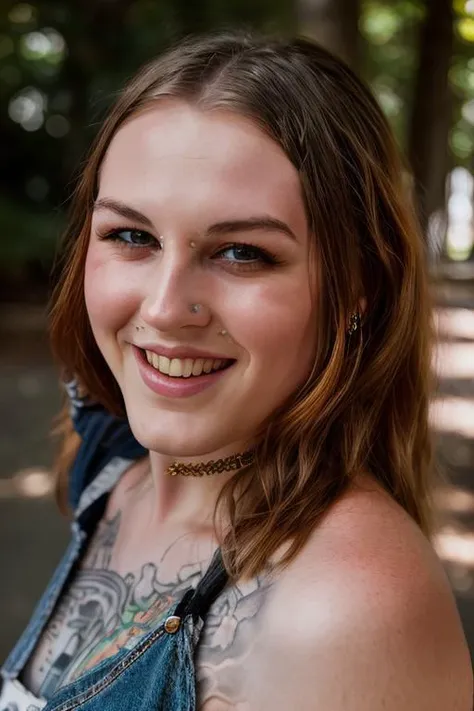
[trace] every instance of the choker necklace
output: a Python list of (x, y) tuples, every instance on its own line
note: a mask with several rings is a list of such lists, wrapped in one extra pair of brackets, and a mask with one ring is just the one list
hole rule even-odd
[(205, 462), (191, 463), (175, 462), (169, 466), (166, 472), (169, 475), (174, 476), (178, 475), (199, 477), (217, 474), (228, 471), (237, 470), (248, 466), (254, 462), (254, 453), (252, 449), (242, 453), (232, 455), (221, 459)]

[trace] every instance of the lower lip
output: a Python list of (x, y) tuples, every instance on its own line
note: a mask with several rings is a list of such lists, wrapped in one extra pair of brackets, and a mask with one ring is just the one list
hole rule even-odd
[(133, 345), (133, 350), (138, 366), (140, 374), (144, 382), (153, 392), (167, 397), (178, 398), (191, 396), (200, 393), (217, 382), (231, 366), (227, 368), (198, 376), (190, 376), (189, 378), (175, 377), (168, 376), (160, 372), (149, 364), (146, 360), (141, 350)]

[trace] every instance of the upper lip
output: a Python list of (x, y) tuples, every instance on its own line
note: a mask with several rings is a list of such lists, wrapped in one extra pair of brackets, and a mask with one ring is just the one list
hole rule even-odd
[(202, 351), (190, 346), (169, 347), (152, 344), (135, 344), (139, 349), (150, 351), (162, 356), (168, 357), (170, 359), (176, 358), (183, 359), (187, 358), (196, 359), (231, 360), (233, 360), (227, 356), (222, 354), (213, 353), (209, 351)]

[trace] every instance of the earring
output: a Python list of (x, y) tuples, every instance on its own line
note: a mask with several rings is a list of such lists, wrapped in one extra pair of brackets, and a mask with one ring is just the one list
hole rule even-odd
[(356, 332), (360, 328), (361, 322), (361, 318), (360, 314), (357, 312), (353, 314), (352, 314), (350, 318), (349, 327), (347, 332), (349, 336), (350, 336)]
[(190, 307), (190, 311), (195, 314), (199, 312), (201, 308), (201, 305), (199, 304), (191, 304)]

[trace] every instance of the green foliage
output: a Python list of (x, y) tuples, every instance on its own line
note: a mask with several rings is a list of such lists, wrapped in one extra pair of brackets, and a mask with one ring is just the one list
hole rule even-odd
[[(414, 75), (417, 67), (419, 33), (425, 14), (426, 4), (420, 0), (365, 0), (362, 5), (360, 29), (365, 41), (365, 60), (363, 71), (392, 123), (401, 145), (406, 148), (407, 124), (410, 114)], [(455, 46), (450, 74), (450, 88), (453, 98), (453, 111), (454, 117), (450, 145), (453, 163), (469, 168), (474, 158), (474, 105), (469, 103), (474, 100), (474, 60), (473, 55), (474, 29), (474, 3), (463, 0), (454, 0), (453, 5), (455, 13)]]
[(63, 227), (64, 219), (63, 214), (56, 212), (41, 213), (35, 210), (27, 211), (22, 203), (16, 203), (12, 200), (0, 200), (0, 220), (2, 228), (0, 243), (0, 265), (7, 265), (14, 267), (33, 261), (48, 265), (52, 263), (58, 238)]

